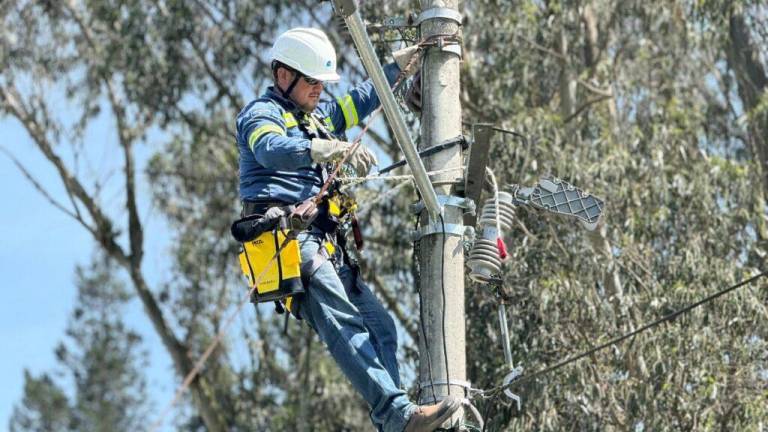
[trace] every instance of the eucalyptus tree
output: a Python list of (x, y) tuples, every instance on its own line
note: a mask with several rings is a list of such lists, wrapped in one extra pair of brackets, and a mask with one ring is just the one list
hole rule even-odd
[[(731, 283), (763, 265), (765, 230), (765, 8), (757, 2), (582, 1), (464, 2), (462, 102), (466, 122), (488, 122), (526, 134), (527, 142), (500, 139), (492, 151), (492, 167), (502, 184), (532, 184), (541, 174), (554, 173), (607, 199), (605, 224), (592, 234), (535, 214), (518, 212), (519, 223), (507, 237), (511, 254), (504, 291), (512, 306), (514, 358), (530, 371), (631, 329)], [(276, 31), (299, 23), (326, 28), (341, 53), (340, 63), (352, 81), (364, 76), (346, 34), (333, 18), (329, 3), (260, 1), (255, 2), (162, 0), (33, 2), (17, 0), (0, 5), (0, 110), (26, 127), (32, 143), (58, 171), (69, 196), (53, 197), (38, 183), (40, 191), (93, 235), (99, 246), (123, 270), (169, 354), (180, 382), (246, 293), (235, 267), (236, 245), (229, 239), (228, 226), (238, 213), (236, 149), (232, 137), (234, 115), (272, 80), (264, 56)], [(757, 428), (766, 411), (759, 398), (765, 388), (766, 291), (748, 288), (653, 332), (523, 387), (524, 414), (496, 401), (476, 401), (492, 429)], [(193, 414), (181, 420), (187, 430), (361, 429), (366, 426), (365, 408), (305, 326), (291, 325), (284, 335), (282, 318), (263, 306), (243, 315), (191, 386)], [(418, 308), (407, 233), (413, 220), (406, 209), (416, 198), (411, 187), (380, 200), (387, 187), (375, 186), (358, 189), (368, 243), (362, 257), (367, 278), (386, 302), (404, 330), (406, 376), (413, 376)], [(494, 293), (469, 287), (470, 376), (476, 387), (496, 386), (505, 372), (495, 320)], [(109, 145), (119, 156), (121, 206), (109, 207), (103, 199), (104, 181), (76, 170), (79, 156), (106, 144), (83, 140), (89, 125), (106, 116), (115, 133)], [(145, 224), (139, 208), (151, 201), (172, 231), (167, 280), (151, 286), (144, 272)], [(416, 2), (365, 3), (364, 15), (372, 24), (388, 16), (419, 12)], [(384, 153), (399, 157), (385, 128), (375, 127), (369, 137)], [(56, 402), (62, 399), (44, 376), (28, 381)], [(146, 164), (137, 160), (136, 150), (152, 154)], [(386, 60), (387, 43), (377, 44)]]
[(56, 347), (57, 369), (37, 376), (25, 371), (25, 384), (23, 398), (14, 408), (9, 427), (11, 431), (25, 432), (38, 431), (92, 431), (96, 432), (139, 431), (148, 429), (145, 417), (148, 412), (145, 369), (147, 356), (141, 347), (141, 336), (126, 324), (123, 318), (131, 294), (116, 276), (114, 262), (97, 254), (89, 268), (80, 267), (76, 268), (75, 283), (78, 288), (78, 295), (66, 331), (66, 339)]
[[(763, 268), (762, 229), (766, 208), (756, 204), (765, 191), (761, 184), (762, 160), (755, 149), (763, 134), (755, 135), (754, 91), (744, 89), (736, 59), (746, 60), (753, 72), (765, 66), (764, 6), (742, 2), (715, 5), (697, 2), (554, 1), (468, 4), (465, 38), (468, 53), (464, 72), (465, 112), (472, 121), (489, 121), (528, 135), (528, 143), (508, 142), (493, 151), (494, 168), (503, 183), (531, 184), (542, 174), (556, 174), (606, 199), (605, 224), (593, 234), (536, 214), (518, 214), (521, 224), (509, 233), (512, 259), (507, 268), (505, 291), (512, 305), (515, 359), (531, 372), (649, 322)], [(765, 289), (750, 287), (622, 345), (529, 383), (519, 389), (527, 403), (523, 413), (498, 403), (481, 405), (490, 415), (489, 430), (630, 429), (758, 429), (767, 412), (761, 395), (768, 384), (765, 378), (766, 327)], [(481, 343), (469, 352), (480, 388), (497, 385), (505, 372), (502, 359), (487, 347), (500, 345), (492, 316), (496, 306), (489, 292), (474, 292), (470, 299), (470, 331)], [(734, 47), (734, 35), (746, 38), (741, 48)]]

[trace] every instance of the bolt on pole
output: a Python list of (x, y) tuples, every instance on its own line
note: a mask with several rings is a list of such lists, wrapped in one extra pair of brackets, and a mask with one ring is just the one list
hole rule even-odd
[[(450, 200), (446, 199), (443, 221), (434, 219), (422, 211), (420, 222), (422, 227), (430, 226), (420, 239), (419, 260), (421, 269), (420, 288), (422, 301), (424, 334), (420, 336), (419, 403), (433, 403), (449, 394), (460, 397), (466, 396), (466, 344), (463, 237), (463, 207), (447, 204)], [(422, 40), (436, 42), (426, 48), (421, 71), (422, 96), (421, 131), (420, 150), (433, 146), (462, 134), (462, 121), (460, 101), (460, 73), (461, 47), (459, 43), (461, 16), (458, 10), (458, 0), (423, 0), (419, 22)], [(429, 171), (457, 169), (462, 166), (461, 146), (455, 146), (449, 149), (427, 157), (424, 162)], [(438, 195), (447, 196), (455, 194), (455, 186), (464, 182), (453, 170), (432, 177), (432, 183)], [(464, 414), (460, 411), (443, 427), (457, 426)], [(443, 233), (443, 224), (449, 232)]]

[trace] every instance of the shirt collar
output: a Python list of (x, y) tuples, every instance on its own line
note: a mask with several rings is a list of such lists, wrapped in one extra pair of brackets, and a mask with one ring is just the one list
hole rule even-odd
[(286, 111), (295, 113), (302, 112), (300, 108), (292, 101), (283, 97), (280, 91), (273, 86), (269, 86), (266, 91), (265, 95), (271, 99), (279, 103)]

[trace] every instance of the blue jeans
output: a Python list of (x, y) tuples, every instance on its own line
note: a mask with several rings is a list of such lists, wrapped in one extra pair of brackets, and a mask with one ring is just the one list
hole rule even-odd
[[(342, 371), (371, 407), (370, 419), (380, 432), (402, 432), (415, 407), (400, 386), (399, 370), (396, 358), (397, 336), (394, 322), (375, 296), (359, 278), (355, 278), (352, 270), (346, 264), (337, 271), (332, 262), (327, 261), (314, 273), (307, 291), (299, 303), (301, 316), (317, 333)], [(319, 247), (323, 247), (323, 234), (317, 231), (300, 233), (299, 238), (302, 262), (310, 261), (317, 253)]]

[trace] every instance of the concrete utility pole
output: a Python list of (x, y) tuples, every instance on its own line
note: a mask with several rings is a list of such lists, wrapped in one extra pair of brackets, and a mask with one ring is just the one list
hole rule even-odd
[[(430, 219), (426, 211), (421, 213), (419, 262), (421, 271), (419, 288), (422, 294), (423, 326), (425, 334), (420, 337), (420, 363), (419, 367), (420, 403), (431, 403), (449, 394), (464, 398), (466, 377), (464, 262), (462, 239), (463, 227), (464, 199), (453, 196), (456, 182), (461, 178), (459, 170), (432, 177), (432, 182), (444, 209), (445, 238), (440, 220)], [(420, 150), (445, 142), (462, 134), (460, 96), (460, 70), (461, 51), (457, 39), (459, 35), (461, 16), (458, 11), (458, 0), (421, 0), (422, 12), (419, 19), (422, 38), (438, 43), (426, 49), (421, 71), (422, 95), (421, 136)], [(428, 172), (462, 167), (461, 146), (454, 146), (424, 160)], [(451, 425), (456, 426), (463, 413), (459, 412), (452, 420)]]

